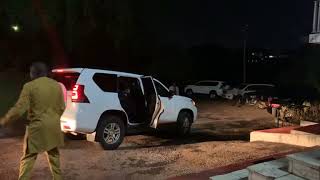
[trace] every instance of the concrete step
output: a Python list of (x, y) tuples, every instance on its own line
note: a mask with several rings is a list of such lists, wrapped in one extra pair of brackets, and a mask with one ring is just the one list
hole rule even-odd
[(320, 148), (307, 151), (288, 155), (284, 158), (253, 165), (246, 167), (248, 168), (226, 174), (217, 176), (210, 177), (211, 180), (247, 180), (245, 179), (254, 180), (320, 180)]
[(286, 171), (288, 168), (288, 160), (285, 158), (284, 158), (276, 160), (262, 163), (250, 166), (246, 169), (244, 169), (226, 174), (217, 176), (214, 176), (209, 179), (213, 180), (241, 180), (250, 179), (255, 180), (276, 179), (290, 174)]
[(289, 172), (293, 174), (304, 178), (310, 180), (319, 180), (320, 178), (320, 150), (315, 150), (311, 151), (305, 152), (288, 155), (287, 157), (289, 161)]
[(302, 178), (291, 174), (278, 178), (274, 179), (276, 180), (306, 180)]
[(266, 162), (250, 166), (247, 168), (249, 171), (249, 180), (272, 180), (283, 177), (289, 175), (289, 172), (287, 172), (288, 166), (288, 161), (286, 158), (282, 158), (282, 159)]
[(211, 180), (240, 180), (247, 179), (249, 176), (249, 171), (247, 169), (243, 169), (243, 170), (234, 171), (234, 172), (222, 175), (221, 175), (210, 177)]

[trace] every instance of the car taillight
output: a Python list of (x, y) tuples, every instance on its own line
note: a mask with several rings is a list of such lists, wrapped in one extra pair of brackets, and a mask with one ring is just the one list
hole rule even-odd
[(271, 104), (271, 107), (274, 108), (280, 108), (282, 106), (279, 104)]
[(74, 86), (72, 90), (72, 98), (71, 96), (72, 102), (85, 103), (89, 103), (89, 101), (84, 92), (84, 87), (85, 89), (84, 85), (80, 85), (78, 84), (74, 85)]
[(70, 126), (64, 125), (63, 128), (66, 129), (71, 129)]

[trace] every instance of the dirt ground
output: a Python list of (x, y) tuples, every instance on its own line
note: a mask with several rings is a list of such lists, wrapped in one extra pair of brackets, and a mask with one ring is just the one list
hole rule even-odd
[[(181, 175), (198, 172), (239, 162), (251, 160), (277, 153), (281, 153), (303, 149), (302, 147), (293, 146), (281, 144), (260, 142), (250, 143), (248, 140), (250, 131), (257, 129), (273, 128), (273, 119), (265, 110), (261, 110), (250, 106), (237, 107), (225, 102), (205, 102), (198, 103), (199, 113), (198, 119), (193, 127), (192, 134), (187, 138), (176, 138), (171, 131), (159, 131), (132, 133), (126, 137), (124, 142), (116, 151), (103, 151), (99, 144), (85, 141), (75, 141), (67, 140), (65, 147), (61, 149), (61, 160), (64, 179), (73, 180), (82, 180), (90, 179), (94, 180), (111, 179), (164, 179)], [(22, 137), (14, 135), (10, 129), (0, 129), (0, 178), (4, 180), (17, 179), (19, 163), (19, 160), (22, 153)], [(49, 169), (46, 160), (45, 154), (41, 154), (38, 158), (33, 172), (32, 179), (38, 180), (51, 179)]]

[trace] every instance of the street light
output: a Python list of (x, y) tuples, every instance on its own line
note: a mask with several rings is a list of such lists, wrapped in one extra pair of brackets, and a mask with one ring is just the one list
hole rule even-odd
[(12, 25), (11, 28), (14, 32), (19, 32), (20, 31), (20, 27), (17, 25)]

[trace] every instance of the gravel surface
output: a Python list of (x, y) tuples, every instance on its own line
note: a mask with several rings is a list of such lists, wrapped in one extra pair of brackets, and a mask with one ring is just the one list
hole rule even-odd
[[(61, 159), (63, 174), (64, 178), (70, 180), (82, 180), (90, 179), (94, 180), (111, 179), (164, 179), (185, 174), (198, 172), (239, 162), (251, 160), (274, 154), (304, 149), (300, 147), (281, 144), (260, 142), (251, 143), (247, 141), (249, 132), (255, 129), (261, 129), (273, 127), (272, 118), (267, 112), (249, 106), (239, 107), (232, 106), (230, 103), (210, 102), (202, 102), (198, 104), (199, 108), (199, 118), (194, 127), (190, 137), (182, 139), (176, 138), (172, 132), (168, 131), (147, 132), (133, 133), (126, 137), (124, 142), (117, 151), (103, 151), (99, 144), (85, 141), (75, 141), (67, 140), (65, 147), (61, 149)], [(17, 130), (13, 128), (0, 129), (0, 180), (17, 179), (19, 162), (22, 149), (22, 138), (16, 135)], [(40, 180), (51, 179), (49, 170), (44, 153), (39, 156), (34, 169), (32, 179)]]

